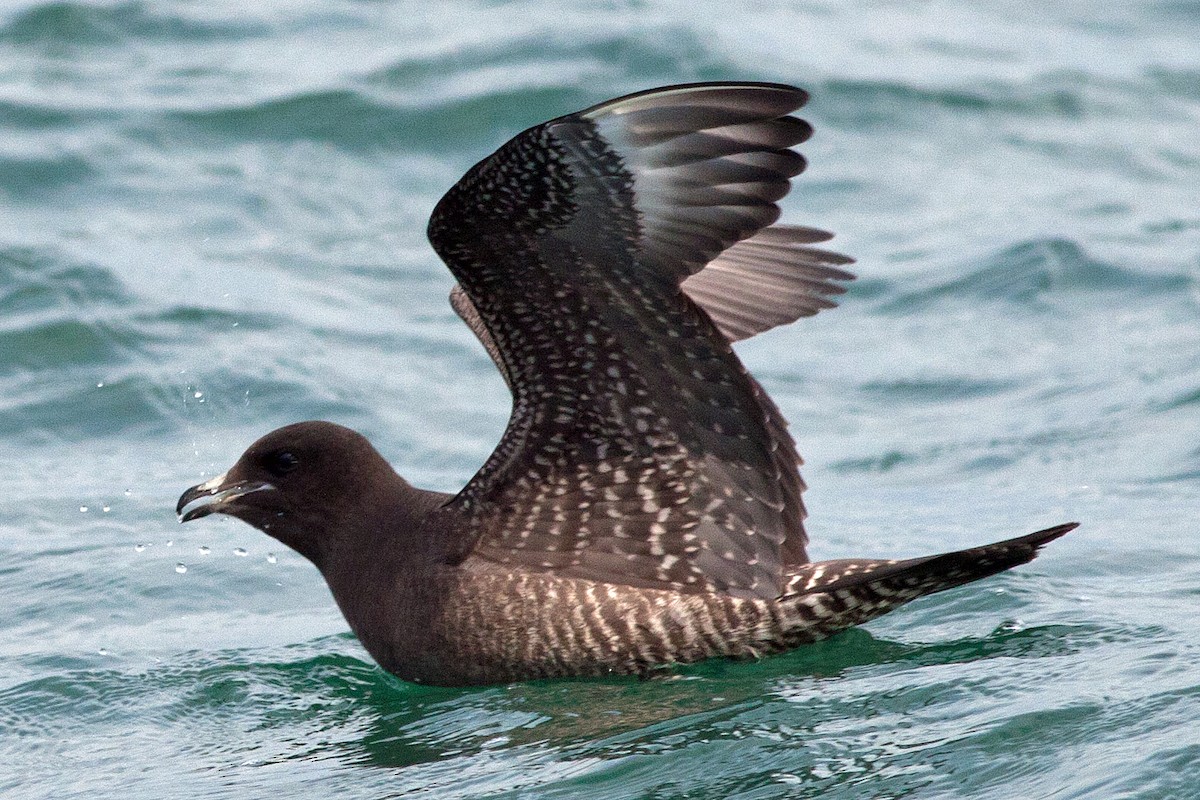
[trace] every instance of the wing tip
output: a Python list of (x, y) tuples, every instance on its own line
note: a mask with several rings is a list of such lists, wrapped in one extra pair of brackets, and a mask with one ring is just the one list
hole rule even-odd
[(722, 96), (728, 99), (737, 93), (756, 93), (760, 91), (775, 94), (781, 102), (777, 116), (783, 117), (807, 104), (810, 98), (808, 91), (792, 85), (775, 82), (745, 81), (707, 81), (675, 84), (638, 91), (607, 100), (580, 111), (577, 115), (591, 119), (608, 114), (620, 114), (645, 108), (646, 104), (637, 101), (653, 98), (652, 104), (658, 105), (673, 97), (695, 101), (704, 93)]

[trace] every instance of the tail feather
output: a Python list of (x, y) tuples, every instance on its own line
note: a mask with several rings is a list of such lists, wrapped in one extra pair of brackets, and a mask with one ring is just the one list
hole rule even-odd
[(779, 604), (797, 614), (796, 625), (788, 636), (800, 641), (822, 638), (846, 627), (863, 623), (917, 598), (963, 585), (1031, 561), (1041, 547), (1078, 527), (1078, 523), (1067, 523), (1020, 537), (973, 548), (931, 556), (904, 560), (848, 560), (820, 562), (806, 565), (791, 576)]

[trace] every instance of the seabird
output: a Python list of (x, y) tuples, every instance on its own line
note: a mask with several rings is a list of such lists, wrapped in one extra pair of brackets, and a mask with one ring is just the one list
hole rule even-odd
[(438, 202), (428, 226), (429, 239), (456, 279), (450, 302), (490, 354), (513, 395), (512, 415), (497, 449), (464, 488), (454, 495), (417, 489), (401, 478), (363, 436), (330, 422), (303, 422), (278, 429), (252, 444), (228, 472), (184, 492), (176, 508), (182, 522), (219, 512), (242, 519), (299, 552), (320, 570), (353, 631), (380, 666), (408, 681), (445, 685), (483, 684), (552, 677), (639, 673), (714, 657), (753, 658), (813, 642), (912, 601), (1029, 562), (1041, 546), (1077, 527), (1074, 523), (967, 550), (904, 560), (809, 561), (799, 457), (779, 410), (738, 359), (731, 343), (833, 306), (852, 259), (815, 246), (833, 235), (813, 228), (778, 224), (778, 203), (807, 162), (791, 149), (812, 135), (810, 124), (790, 115), (808, 100), (804, 90), (781, 84), (737, 82), (677, 85), (625, 96), (528, 128), (475, 166)]

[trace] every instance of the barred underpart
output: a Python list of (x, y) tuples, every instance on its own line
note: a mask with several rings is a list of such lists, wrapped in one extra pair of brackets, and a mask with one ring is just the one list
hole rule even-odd
[[(632, 589), (623, 585), (511, 571), (485, 564), (441, 574), (436, 591), (449, 599), (427, 629), (453, 632), (442, 644), (448, 651), (432, 665), (412, 657), (412, 650), (374, 653), (386, 668), (421, 682), (464, 684), (617, 674), (647, 675), (662, 668), (717, 657), (740, 659), (757, 658), (817, 641), (849, 627), (861, 624), (915, 599), (991, 575), (1031, 560), (1041, 546), (1075, 528), (1071, 523), (999, 543), (932, 557), (907, 560), (845, 560), (813, 563), (789, 579), (789, 593), (771, 602), (719, 593), (704, 594)], [(422, 605), (415, 594), (405, 602)], [(412, 638), (413, 632), (397, 636), (391, 638)]]

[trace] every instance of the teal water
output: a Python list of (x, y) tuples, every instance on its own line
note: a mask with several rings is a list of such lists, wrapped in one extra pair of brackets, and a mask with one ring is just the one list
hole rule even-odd
[[(1200, 10), (1188, 2), (1011, 4), (866, 2), (401, 3), (15, 2), (0, 5), (0, 655), (0, 790), (5, 798), (280, 797), (819, 798), (1193, 798), (1200, 792), (1200, 91)], [(379, 671), (347, 631), (315, 569), (249, 527), (221, 518), (179, 528), (171, 511), (181, 489), (226, 468), (254, 437), (285, 422), (326, 417), (363, 430), (413, 483), (447, 491), (459, 487), (489, 455), (509, 413), (505, 386), (445, 300), (452, 281), (423, 239), (426, 217), (439, 196), (471, 164), (523, 127), (621, 93), (673, 82), (731, 78), (794, 82), (812, 91), (810, 168), (785, 204), (785, 220), (833, 229), (861, 275), (837, 309), (745, 343), (739, 351), (785, 412), (805, 459), (814, 556), (910, 556), (974, 545), (1076, 518), (1085, 524), (1025, 568), (920, 602), (824, 643), (754, 664), (709, 664), (664, 681), (553, 682), (455, 691), (410, 687)]]

